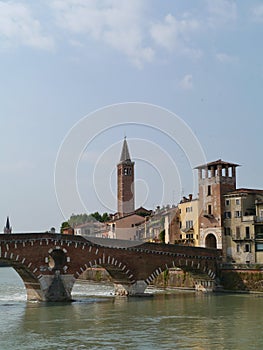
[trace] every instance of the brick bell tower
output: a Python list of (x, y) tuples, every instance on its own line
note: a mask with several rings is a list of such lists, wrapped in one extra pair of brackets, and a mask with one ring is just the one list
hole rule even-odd
[(224, 227), (223, 223), (224, 219), (225, 203), (224, 195), (229, 192), (236, 190), (236, 169), (239, 165), (237, 164), (226, 162), (219, 159), (217, 161), (211, 162), (197, 167), (199, 175), (199, 224), (200, 234), (199, 241), (201, 247), (223, 249), (223, 253), (225, 250)]
[(135, 163), (131, 161), (127, 141), (125, 136), (123, 143), (120, 161), (117, 165), (117, 183), (118, 201), (117, 205), (118, 209), (119, 216), (123, 216), (135, 211), (134, 204), (134, 165)]

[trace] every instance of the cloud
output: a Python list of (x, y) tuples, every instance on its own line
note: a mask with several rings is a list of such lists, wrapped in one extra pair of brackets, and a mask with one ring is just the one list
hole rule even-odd
[(21, 3), (9, 2), (0, 1), (0, 34), (1, 44), (2, 48), (7, 48), (20, 45), (33, 47), (39, 49), (49, 50), (53, 48), (54, 44), (53, 39), (49, 37), (42, 34), (41, 26), (39, 21), (33, 17), (29, 8), (25, 5)]
[(195, 19), (185, 18), (178, 20), (172, 15), (168, 13), (162, 22), (157, 22), (152, 24), (150, 31), (152, 37), (156, 44), (163, 47), (168, 50), (183, 54), (191, 55), (192, 57), (199, 58), (202, 54), (201, 50), (191, 48), (189, 41), (190, 36), (197, 31), (200, 27), (200, 23)]
[(213, 26), (217, 26), (220, 24), (224, 24), (227, 22), (234, 22), (237, 18), (237, 6), (235, 1), (233, 0), (206, 0), (208, 12), (208, 20), (209, 24)]
[(216, 58), (219, 62), (224, 63), (236, 63), (237, 61), (237, 57), (230, 55), (229, 55), (225, 53), (218, 53), (217, 55), (216, 53)]
[(154, 55), (154, 50), (149, 46), (145, 45), (144, 31), (143, 8), (142, 2), (138, 0), (128, 1), (106, 0), (102, 1), (96, 0), (91, 1), (81, 0), (76, 1), (72, 0), (56, 0), (52, 2), (52, 7), (55, 13), (56, 24), (74, 35), (82, 35), (82, 38), (91, 39), (97, 41), (101, 41), (113, 48), (121, 52), (129, 58), (136, 66), (140, 67), (146, 62), (152, 62)]
[(188, 74), (184, 76), (180, 82), (180, 84), (179, 84), (181, 88), (185, 90), (189, 90), (193, 89), (193, 78), (191, 74)]
[(263, 22), (263, 6), (262, 4), (257, 6), (253, 8), (252, 7), (251, 13), (252, 11), (253, 20), (257, 22)]

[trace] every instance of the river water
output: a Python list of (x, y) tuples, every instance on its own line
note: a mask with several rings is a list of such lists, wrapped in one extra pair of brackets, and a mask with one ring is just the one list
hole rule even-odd
[(205, 350), (210, 349), (245, 350), (252, 349), (259, 350), (263, 349), (263, 296), (259, 295), (229, 294), (201, 294), (193, 292), (151, 289), (152, 297), (126, 298), (113, 296), (113, 285), (103, 283), (76, 283), (73, 291), (74, 303), (37, 303), (27, 302), (25, 289), (20, 278), (12, 268), (0, 268), (0, 350), (44, 349), (48, 350), (59, 349), (167, 349), (185, 349)]

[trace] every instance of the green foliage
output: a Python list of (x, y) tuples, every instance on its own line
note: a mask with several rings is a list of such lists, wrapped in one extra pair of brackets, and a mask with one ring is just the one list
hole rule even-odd
[(105, 222), (109, 220), (109, 214), (107, 213), (106, 212), (101, 215), (99, 212), (93, 212), (95, 213), (87, 214), (72, 214), (69, 220), (68, 221), (68, 225), (74, 228), (74, 227), (90, 222), (94, 221)]
[(69, 225), (74, 228), (75, 227), (79, 225), (84, 224), (93, 220), (94, 220), (91, 215), (85, 214), (76, 214), (78, 215), (72, 214), (69, 220), (68, 221)]
[(63, 229), (69, 227), (69, 222), (67, 221), (63, 222), (62, 222), (60, 230), (60, 233), (63, 233)]
[(110, 218), (109, 214), (105, 212), (105, 213), (102, 214), (101, 218), (101, 222), (106, 222), (110, 220)]
[(106, 214), (106, 212), (102, 214), (102, 215), (97, 212), (93, 213), (90, 215), (95, 218), (97, 221), (101, 222), (105, 222), (109, 220), (109, 216), (107, 212)]

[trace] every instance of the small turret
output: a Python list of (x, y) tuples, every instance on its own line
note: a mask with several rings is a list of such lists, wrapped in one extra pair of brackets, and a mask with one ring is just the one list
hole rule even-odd
[(7, 234), (11, 234), (12, 232), (12, 227), (11, 227), (9, 218), (7, 215), (7, 219), (6, 224), (4, 228), (4, 233)]

